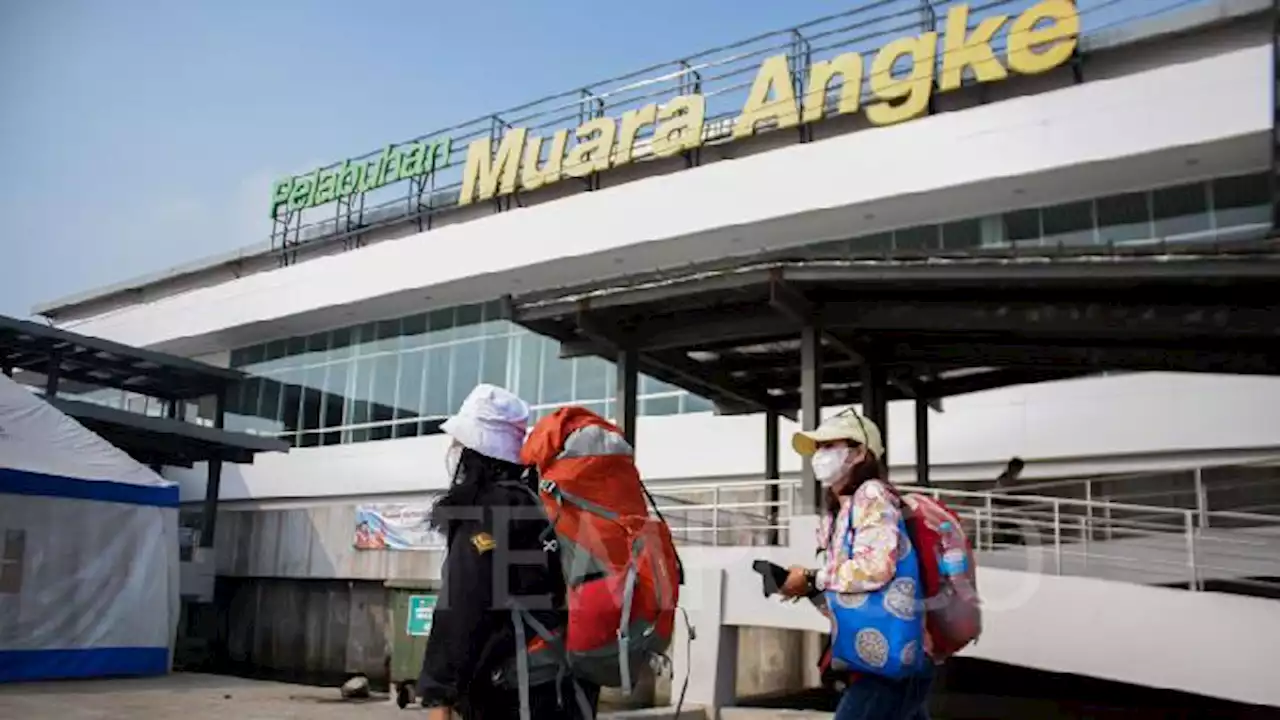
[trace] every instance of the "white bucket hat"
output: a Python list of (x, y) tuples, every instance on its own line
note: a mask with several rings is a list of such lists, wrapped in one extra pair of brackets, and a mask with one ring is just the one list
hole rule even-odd
[(489, 384), (478, 384), (464, 400), (457, 414), (451, 417), (442, 424), (441, 429), (462, 445), (485, 456), (518, 464), (521, 449), (527, 433), (530, 410), (528, 404), (506, 389)]

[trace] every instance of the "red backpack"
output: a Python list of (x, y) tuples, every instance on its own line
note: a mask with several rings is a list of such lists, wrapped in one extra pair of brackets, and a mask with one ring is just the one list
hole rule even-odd
[[(976, 564), (972, 548), (955, 513), (939, 500), (925, 494), (909, 493), (901, 496), (905, 513), (908, 532), (919, 557), (925, 599), (926, 625), (931, 657), (936, 661), (944, 660), (978, 639), (982, 629), (980, 601), (976, 589)], [(953, 544), (964, 552), (965, 571), (953, 577), (942, 573), (941, 563), (947, 552), (944, 524), (949, 524)]]
[(538, 470), (540, 498), (556, 534), (567, 587), (568, 623), (562, 637), (552, 637), (533, 625), (534, 637), (524, 643), (525, 629), (517, 622), (517, 641), (528, 649), (516, 662), (526, 666), (521, 679), (523, 697), (529, 682), (548, 679), (548, 673), (566, 670), (603, 687), (618, 687), (629, 695), (642, 669), (656, 656), (664, 657), (672, 639), (682, 570), (668, 525), (654, 507), (656, 518), (648, 512), (653, 500), (642, 483), (630, 445), (616, 426), (585, 408), (567, 406), (538, 421), (522, 449), (521, 462)]

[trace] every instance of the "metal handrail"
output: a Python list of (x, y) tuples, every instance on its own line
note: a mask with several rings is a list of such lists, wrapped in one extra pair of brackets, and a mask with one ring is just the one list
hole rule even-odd
[[(276, 221), (268, 247), (290, 252), (303, 245), (351, 239), (379, 229), (419, 222), (456, 206), (467, 144), (474, 140), (497, 137), (516, 124), (534, 131), (575, 126), (587, 118), (613, 115), (625, 109), (697, 91), (708, 101), (704, 127), (731, 126), (762, 57), (785, 53), (800, 99), (821, 91), (826, 105), (843, 86), (842, 80), (813, 91), (805, 83), (813, 64), (852, 51), (865, 53), (911, 32), (941, 31), (946, 21), (946, 12), (956, 0), (874, 0), (845, 11), (707, 50), (486, 114), (409, 139), (395, 145), (450, 138), (448, 154), (430, 176), (402, 179), (380, 189), (353, 194), (336, 208), (330, 205), (288, 212)], [(1184, 8), (1189, 0), (1104, 0), (1080, 4), (1081, 36)], [(1010, 0), (971, 2), (970, 29), (994, 12), (1020, 12), (1023, 4)], [(355, 163), (367, 162), (383, 151), (382, 147), (350, 159)], [(727, 131), (707, 138), (708, 143), (724, 141)], [(934, 61), (940, 65), (949, 49), (939, 51)], [(1000, 38), (992, 44), (999, 51), (1008, 40)]]
[[(1010, 495), (988, 491), (902, 487), (905, 492), (922, 492), (949, 504), (965, 526), (975, 548), (988, 563), (1004, 564), (1047, 551), (1053, 557), (1047, 568), (1030, 561), (1018, 568), (1055, 574), (1098, 575), (1112, 579), (1178, 584), (1195, 591), (1204, 589), (1206, 579), (1229, 581), (1237, 586), (1277, 588), (1280, 584), (1264, 578), (1280, 577), (1280, 516), (1257, 513), (1151, 506), (1100, 499), (1092, 500), (1047, 496)], [(734, 481), (662, 488), (660, 507), (672, 523), (672, 531), (679, 541), (711, 546), (787, 544), (792, 519), (797, 517), (801, 483), (797, 478), (765, 481)], [(694, 493), (711, 494), (711, 502), (676, 503), (673, 496)], [(1213, 527), (1213, 520), (1249, 523), (1250, 527)], [(778, 500), (769, 500), (770, 488), (776, 488)], [(757, 499), (743, 499), (743, 493), (756, 493)]]

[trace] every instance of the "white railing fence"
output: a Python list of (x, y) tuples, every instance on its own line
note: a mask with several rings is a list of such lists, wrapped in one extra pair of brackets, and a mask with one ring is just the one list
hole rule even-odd
[[(934, 488), (903, 488), (909, 491), (925, 492), (947, 503), (960, 517), (983, 563), (1005, 568), (1065, 575), (1084, 575), (1149, 584), (1174, 585), (1196, 590), (1229, 585), (1280, 592), (1280, 515), (1193, 507), (1174, 507), (1101, 499)], [(678, 542), (714, 546), (787, 545), (791, 518), (803, 507), (798, 479), (690, 485), (661, 489), (655, 497)]]

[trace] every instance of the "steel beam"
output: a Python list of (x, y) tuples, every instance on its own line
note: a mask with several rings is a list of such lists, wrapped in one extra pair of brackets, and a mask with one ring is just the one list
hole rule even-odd
[[(803, 323), (814, 317), (820, 317), (818, 321), (822, 330), (822, 341), (855, 362), (861, 364), (866, 362), (865, 352), (860, 351), (844, 341), (832, 332), (828, 323), (833, 314), (825, 307), (817, 308), (801, 294), (797, 292), (784, 281), (782, 271), (778, 268), (770, 276), (770, 306), (797, 322)], [(913, 381), (900, 378), (889, 379), (908, 397), (915, 397), (921, 393)], [(935, 409), (940, 411), (942, 406), (938, 405)]]
[(846, 327), (865, 332), (930, 332), (1015, 333), (1024, 337), (1029, 335), (1139, 342), (1144, 338), (1177, 338), (1185, 341), (1198, 337), (1278, 338), (1276, 328), (1280, 326), (1280, 305), (1243, 307), (1238, 304), (1178, 304), (1078, 302), (1015, 302), (949, 300), (936, 301), (882, 300), (834, 303), (823, 308), (823, 323), (829, 329)]

